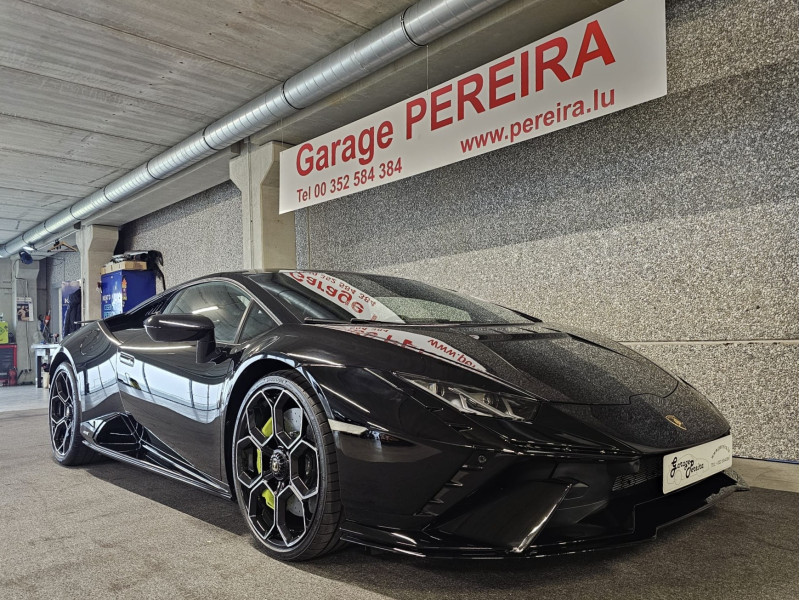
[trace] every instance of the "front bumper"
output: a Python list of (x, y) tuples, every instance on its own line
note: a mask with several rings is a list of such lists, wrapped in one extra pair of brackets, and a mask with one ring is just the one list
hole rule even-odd
[[(575, 511), (576, 504), (567, 502), (575, 483), (541, 482), (543, 486), (535, 490), (529, 485), (500, 491), (491, 502), (474, 502), (474, 507), (446, 520), (435, 520), (422, 531), (407, 531), (363, 525), (348, 521), (343, 524), (342, 540), (378, 549), (421, 557), (471, 558), (531, 557), (573, 553), (619, 547), (655, 538), (659, 529), (702, 511), (733, 492), (749, 490), (748, 486), (734, 470), (728, 469), (681, 490), (665, 495), (660, 492), (660, 478), (642, 482), (634, 487), (640, 489), (623, 488), (602, 501), (590, 503), (594, 510), (576, 520), (575, 516), (588, 511)], [(545, 493), (527, 504), (536, 506), (527, 512), (520, 498), (535, 491)], [(549, 504), (549, 510), (539, 508)]]

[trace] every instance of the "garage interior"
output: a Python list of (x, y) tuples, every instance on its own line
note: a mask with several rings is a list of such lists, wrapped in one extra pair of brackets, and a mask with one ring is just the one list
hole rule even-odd
[[(277, 209), (279, 152), (374, 113), (615, 5), (616, 1), (511, 0), (490, 2), (483, 11), (386, 63), (230, 141), (220, 122), (408, 8), (410, 0), (153, 2), (141, 0), (0, 0), (0, 309), (16, 341), (16, 386), (0, 386), (0, 475), (3, 484), (0, 598), (50, 597), (64, 593), (103, 593), (115, 597), (238, 597), (250, 593), (339, 598), (534, 597), (798, 597), (798, 6), (791, 1), (666, 0), (667, 96), (403, 180), (281, 215)], [(512, 306), (547, 321), (574, 325), (616, 339), (692, 383), (724, 413), (733, 427), (735, 464), (753, 489), (663, 532), (656, 542), (620, 550), (531, 561), (426, 561), (347, 548), (312, 564), (290, 565), (267, 559), (250, 540), (235, 505), (112, 461), (65, 471), (51, 461), (47, 430), (47, 391), (37, 386), (38, 315), (51, 314), (51, 332), (62, 332), (62, 283), (81, 281), (83, 319), (101, 318), (100, 269), (113, 255), (138, 250), (159, 250), (167, 287), (215, 272), (263, 268), (361, 271), (413, 278)], [(180, 166), (151, 162), (201, 132), (218, 132), (220, 141)], [(30, 321), (18, 316), (19, 298), (29, 299)]]

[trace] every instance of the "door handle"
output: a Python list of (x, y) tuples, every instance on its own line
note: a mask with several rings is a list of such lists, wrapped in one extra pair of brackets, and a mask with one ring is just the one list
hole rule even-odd
[(120, 352), (119, 356), (120, 362), (128, 366), (133, 366), (135, 361), (134, 357), (128, 354), (121, 352)]

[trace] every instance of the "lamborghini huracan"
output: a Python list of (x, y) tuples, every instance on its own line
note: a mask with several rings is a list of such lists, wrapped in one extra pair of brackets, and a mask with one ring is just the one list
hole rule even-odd
[(315, 558), (347, 542), (418, 556), (465, 557), (531, 556), (589, 550), (654, 538), (658, 528), (694, 513), (745, 485), (732, 470), (730, 426), (717, 409), (689, 384), (618, 343), (565, 326), (545, 323), (534, 316), (424, 283), (384, 275), (288, 270), (215, 274), (163, 291), (127, 313), (90, 323), (65, 338), (50, 367), (49, 429), (55, 461), (78, 466), (105, 455), (238, 502), (243, 518), (266, 554), (286, 561)]

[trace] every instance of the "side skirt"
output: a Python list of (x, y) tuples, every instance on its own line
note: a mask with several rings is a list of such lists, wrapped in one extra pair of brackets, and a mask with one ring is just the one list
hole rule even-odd
[(207, 492), (226, 499), (232, 499), (230, 492), (222, 488), (203, 482), (194, 479), (159, 466), (98, 445), (87, 440), (83, 440), (83, 443), (96, 452), (114, 459), (149, 471), (192, 486)]
[(234, 498), (227, 486), (206, 477), (157, 448), (148, 440), (142, 427), (127, 415), (119, 413), (113, 413), (81, 423), (80, 432), (85, 445), (100, 454), (192, 486), (212, 494), (228, 499)]

